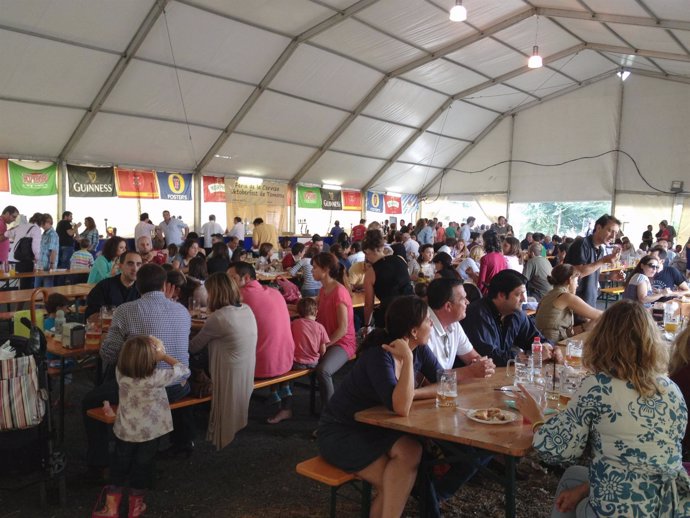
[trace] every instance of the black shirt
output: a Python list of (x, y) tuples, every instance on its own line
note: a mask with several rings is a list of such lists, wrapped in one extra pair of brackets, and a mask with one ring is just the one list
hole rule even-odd
[(72, 229), (72, 225), (70, 221), (65, 220), (61, 220), (57, 223), (56, 230), (59, 237), (59, 244), (61, 247), (74, 246), (74, 238), (67, 233), (67, 231)]
[[(588, 236), (584, 238), (579, 238), (574, 241), (569, 248), (564, 261), (565, 263), (573, 265), (583, 265), (595, 263), (602, 256), (602, 247), (596, 246), (593, 242), (592, 236)], [(596, 301), (598, 296), (599, 280), (599, 269), (588, 275), (580, 278), (576, 294), (592, 307), (596, 308)]]
[(230, 259), (225, 257), (218, 256), (214, 256), (207, 259), (207, 269), (209, 275), (213, 273), (220, 272), (225, 273), (230, 266)]
[(95, 285), (87, 296), (87, 305), (85, 313), (85, 319), (91, 315), (99, 312), (102, 306), (118, 306), (126, 302), (137, 300), (140, 296), (135, 284), (128, 288), (121, 281), (121, 276), (119, 275), (104, 279)]

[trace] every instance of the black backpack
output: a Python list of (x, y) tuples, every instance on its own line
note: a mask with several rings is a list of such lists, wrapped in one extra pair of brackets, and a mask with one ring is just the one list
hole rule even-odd
[(35, 258), (33, 251), (32, 244), (32, 237), (29, 237), (28, 233), (29, 234), (33, 228), (33, 226), (31, 226), (24, 237), (19, 240), (15, 248), (14, 255), (15, 260), (19, 262), (33, 262)]

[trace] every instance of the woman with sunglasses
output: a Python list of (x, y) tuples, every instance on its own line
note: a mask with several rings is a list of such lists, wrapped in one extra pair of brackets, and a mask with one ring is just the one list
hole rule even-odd
[(666, 289), (654, 292), (650, 281), (659, 270), (659, 259), (648, 254), (641, 259), (626, 282), (623, 298), (625, 299), (637, 301), (645, 305), (645, 307), (650, 307), (653, 303), (662, 298), (668, 297), (673, 295), (669, 289)]

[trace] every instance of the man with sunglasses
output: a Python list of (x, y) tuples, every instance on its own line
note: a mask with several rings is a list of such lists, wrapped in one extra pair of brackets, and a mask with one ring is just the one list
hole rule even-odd
[(657, 272), (651, 280), (651, 284), (653, 289), (661, 291), (668, 288), (674, 292), (672, 297), (667, 297), (659, 300), (663, 302), (671, 298), (690, 295), (690, 288), (683, 274), (673, 266), (665, 266), (665, 260), (667, 257), (667, 251), (660, 246), (656, 246), (649, 251), (649, 255), (657, 259), (658, 267)]

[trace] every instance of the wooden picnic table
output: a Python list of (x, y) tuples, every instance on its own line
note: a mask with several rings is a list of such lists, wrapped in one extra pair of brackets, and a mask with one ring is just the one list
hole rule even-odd
[[(94, 286), (94, 284), (82, 283), (81, 284), (67, 285), (55, 287), (45, 288), (49, 295), (55, 293), (59, 293), (70, 299), (76, 299), (85, 298)], [(0, 304), (9, 304), (30, 302), (34, 289), (26, 289), (24, 290), (14, 290), (0, 291)]]
[(445, 441), (459, 445), (470, 446), (489, 452), (504, 455), (506, 468), (503, 484), (505, 489), (505, 517), (515, 517), (515, 468), (517, 459), (524, 456), (531, 450), (533, 434), (531, 424), (525, 424), (521, 418), (509, 424), (495, 425), (476, 423), (465, 416), (465, 409), (496, 407), (506, 409), (505, 399), (511, 396), (495, 389), (505, 385), (512, 385), (513, 377), (507, 377), (505, 368), (498, 368), (495, 375), (490, 378), (472, 380), (458, 385), (457, 408), (437, 408), (434, 399), (414, 401), (409, 417), (401, 417), (382, 406), (372, 408), (359, 412), (354, 416), (357, 421), (371, 425), (392, 429), (411, 434)]
[(68, 269), (53, 269), (46, 271), (18, 272), (11, 274), (3, 272), (0, 272), (0, 281), (4, 282), (13, 280), (14, 279), (28, 278), (43, 277), (53, 277), (71, 275), (90, 274), (90, 269), (86, 269), (76, 269), (72, 270)]

